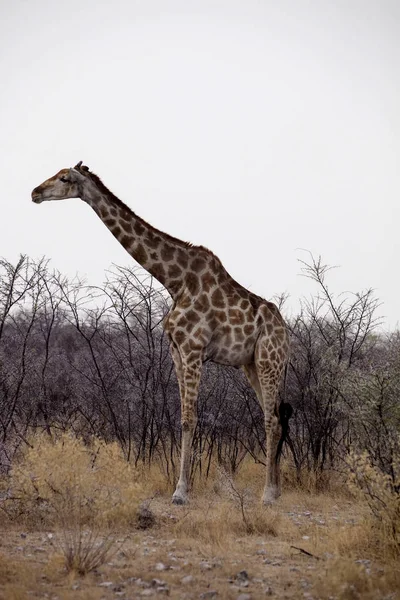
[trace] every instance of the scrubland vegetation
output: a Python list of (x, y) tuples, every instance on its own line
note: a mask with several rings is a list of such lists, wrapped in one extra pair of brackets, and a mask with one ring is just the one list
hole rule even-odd
[(138, 271), (115, 267), (102, 288), (93, 288), (53, 272), (47, 262), (23, 258), (16, 264), (0, 260), (0, 598), (130, 598), (165, 595), (176, 598), (261, 598), (265, 597), (363, 599), (398, 597), (400, 545), (400, 333), (385, 334), (379, 327), (378, 302), (371, 291), (334, 297), (328, 288), (328, 269), (318, 260), (303, 265), (305, 274), (316, 282), (315, 297), (303, 300), (300, 315), (287, 321), (291, 331), (292, 353), (286, 388), (281, 390), (294, 409), (282, 464), (283, 496), (274, 507), (260, 507), (259, 499), (264, 479), (264, 438), (262, 410), (240, 371), (206, 364), (202, 381), (192, 469), (192, 502), (184, 508), (169, 504), (179, 465), (180, 408), (178, 388), (161, 323), (169, 305), (166, 295)]

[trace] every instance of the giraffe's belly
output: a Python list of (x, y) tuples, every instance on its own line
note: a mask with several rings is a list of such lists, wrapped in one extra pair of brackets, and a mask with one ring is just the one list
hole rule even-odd
[(211, 360), (214, 362), (225, 365), (234, 366), (240, 366), (252, 363), (254, 358), (254, 351), (256, 340), (256, 336), (249, 336), (246, 340), (233, 342), (224, 335), (219, 336), (217, 335), (212, 338), (205, 351), (205, 360)]

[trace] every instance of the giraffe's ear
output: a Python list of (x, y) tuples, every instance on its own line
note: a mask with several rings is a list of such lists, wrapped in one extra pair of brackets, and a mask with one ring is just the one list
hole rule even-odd
[(74, 182), (79, 181), (83, 178), (81, 173), (74, 167), (69, 169), (69, 178), (71, 182)]
[(82, 161), (79, 161), (75, 167), (73, 168), (79, 171), (84, 171), (88, 172), (89, 171), (89, 167), (87, 166), (82, 164)]

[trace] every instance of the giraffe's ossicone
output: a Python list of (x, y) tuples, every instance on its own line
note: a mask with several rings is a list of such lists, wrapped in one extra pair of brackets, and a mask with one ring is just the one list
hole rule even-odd
[(207, 360), (243, 368), (264, 410), (266, 435), (266, 481), (263, 497), (265, 503), (273, 502), (280, 495), (279, 461), (282, 435), (288, 427), (283, 416), (289, 414), (279, 408), (278, 391), (288, 357), (289, 337), (283, 318), (276, 306), (244, 288), (229, 275), (218, 258), (208, 249), (179, 240), (151, 226), (108, 190), (99, 178), (80, 162), (73, 168), (63, 169), (33, 190), (32, 199), (35, 203), (79, 197), (88, 204), (132, 257), (160, 282), (170, 294), (174, 302), (164, 325), (169, 338), (181, 396), (181, 414), (182, 432), (180, 476), (173, 497), (173, 503), (182, 504), (188, 501), (191, 447), (197, 416), (197, 400), (202, 364)]

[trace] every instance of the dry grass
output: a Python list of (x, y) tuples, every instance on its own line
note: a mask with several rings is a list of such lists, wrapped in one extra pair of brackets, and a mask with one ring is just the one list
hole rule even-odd
[(257, 535), (277, 537), (279, 525), (281, 518), (278, 511), (268, 507), (264, 507), (258, 504), (254, 504), (246, 508), (246, 519), (244, 520), (240, 509), (228, 501), (214, 501), (207, 504), (202, 503), (187, 509), (177, 521), (173, 529), (173, 536), (182, 539), (189, 539), (209, 544), (216, 549), (226, 547), (227, 542), (231, 541), (240, 536)]
[(368, 561), (356, 563), (343, 560), (332, 561), (326, 569), (320, 575), (315, 587), (317, 593), (317, 597), (323, 600), (371, 600), (382, 599), (391, 600), (398, 597), (397, 592), (400, 588), (400, 576), (398, 569), (378, 568), (371, 566)]
[[(134, 469), (126, 463), (115, 445), (106, 445), (95, 441), (89, 448), (72, 436), (61, 436), (56, 439), (38, 437), (20, 459), (6, 483), (15, 499), (6, 501), (7, 524), (3, 518), (3, 529), (8, 532), (0, 541), (0, 599), (17, 600), (28, 597), (56, 596), (63, 600), (113, 598), (118, 590), (126, 597), (140, 597), (145, 589), (149, 595), (169, 594), (170, 598), (198, 598), (200, 594), (215, 589), (221, 598), (236, 599), (241, 592), (250, 593), (252, 598), (264, 597), (270, 588), (275, 597), (298, 599), (309, 593), (313, 598), (347, 600), (381, 598), (394, 599), (400, 586), (396, 559), (384, 536), (384, 531), (372, 517), (368, 505), (359, 497), (351, 496), (346, 486), (341, 489), (336, 474), (323, 494), (311, 485), (311, 491), (304, 491), (303, 485), (292, 485), (274, 507), (263, 507), (260, 502), (264, 479), (264, 466), (245, 461), (234, 478), (213, 464), (213, 476), (202, 486), (197, 478), (190, 505), (178, 508), (170, 503), (171, 485), (167, 483), (160, 467)], [(142, 513), (146, 530), (139, 529), (138, 506), (146, 496), (151, 497)], [(248, 584), (237, 575), (242, 571), (248, 572)], [(188, 574), (193, 578), (189, 586), (181, 582)], [(26, 530), (21, 538), (21, 526)]]
[(63, 434), (52, 438), (47, 435), (40, 435), (31, 439), (30, 444), (11, 471), (9, 479), (11, 498), (5, 502), (5, 510), (10, 521), (20, 521), (27, 527), (55, 527), (59, 530), (52, 543), (64, 554), (66, 570), (75, 571), (81, 575), (97, 568), (109, 558), (116, 542), (115, 530), (135, 527), (137, 523), (139, 502), (144, 496), (143, 488), (138, 482), (140, 477), (125, 460), (116, 444), (105, 444), (94, 438), (90, 447), (71, 434)]

